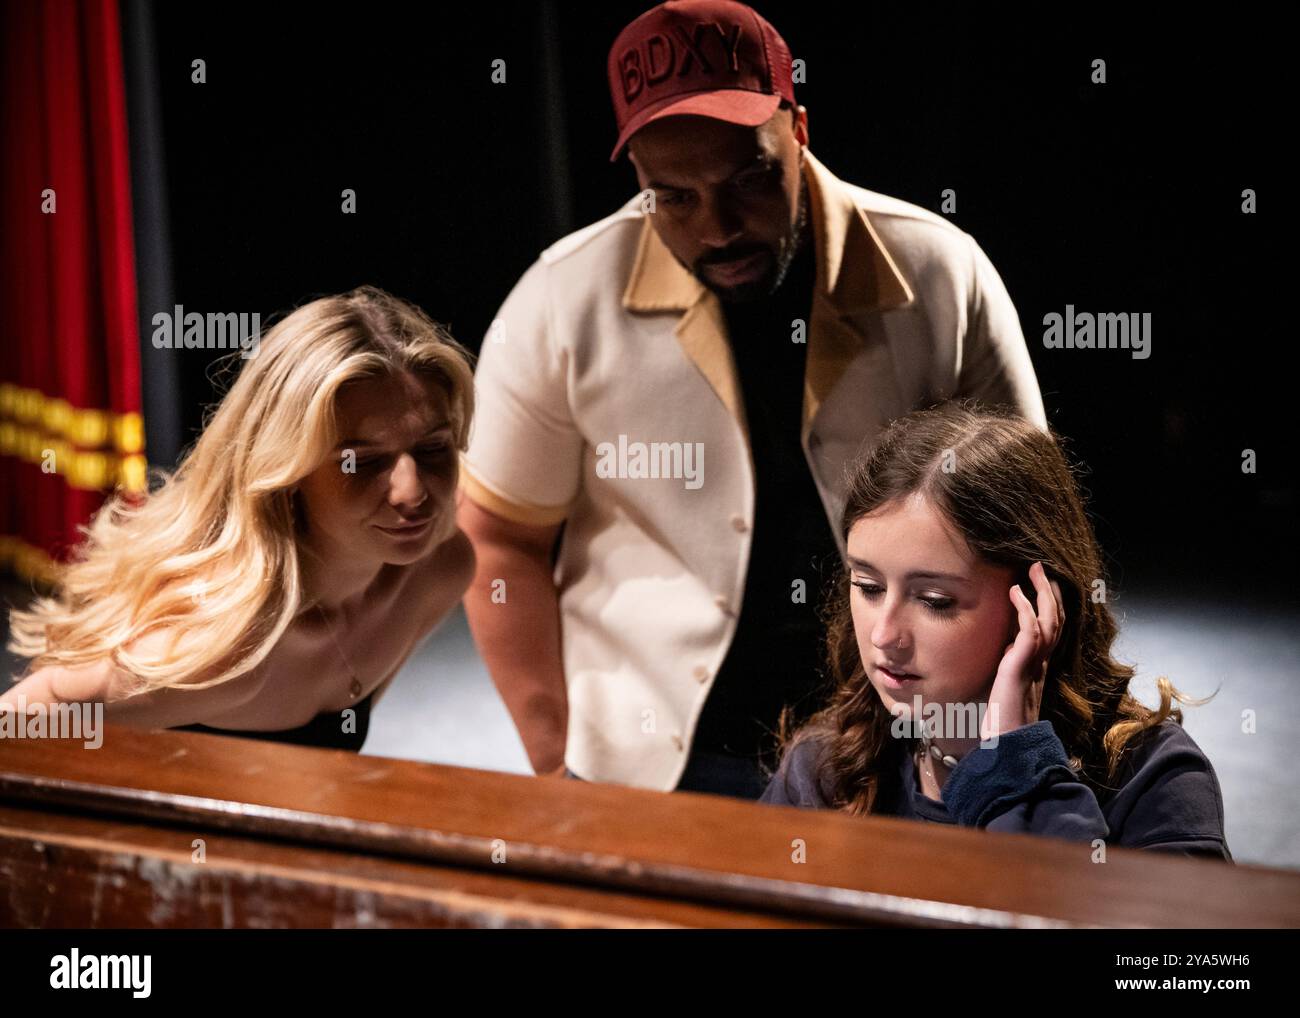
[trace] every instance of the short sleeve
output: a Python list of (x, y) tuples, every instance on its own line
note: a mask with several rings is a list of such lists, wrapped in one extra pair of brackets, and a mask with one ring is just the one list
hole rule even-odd
[(560, 349), (553, 331), (545, 261), (539, 258), (521, 278), (502, 305), (483, 342), (475, 374), (476, 408), (467, 451), (461, 460), (461, 488), (475, 503), (503, 517), (524, 524), (549, 525), (563, 521), (580, 489), (583, 440), (573, 421), (569, 396), (568, 359)]
[(967, 333), (962, 340), (962, 355), (955, 397), (971, 399), (990, 405), (1002, 405), (1015, 409), (1025, 419), (1042, 427), (1046, 427), (1046, 416), (1040, 389), (1015, 307), (1000, 276), (987, 256), (975, 241), (970, 238), (973, 262)]

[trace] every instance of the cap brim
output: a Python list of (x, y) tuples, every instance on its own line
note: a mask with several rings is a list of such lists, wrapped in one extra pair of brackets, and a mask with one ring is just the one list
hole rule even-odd
[(649, 123), (669, 116), (690, 115), (706, 117), (748, 127), (761, 125), (771, 118), (780, 104), (781, 96), (745, 90), (712, 90), (691, 95), (670, 97), (660, 106), (651, 106), (641, 111), (624, 126), (610, 157), (611, 162), (615, 161), (632, 135)]

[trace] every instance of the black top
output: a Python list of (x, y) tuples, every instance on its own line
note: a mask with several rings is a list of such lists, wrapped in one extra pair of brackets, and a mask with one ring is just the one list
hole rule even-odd
[(201, 724), (178, 726), (171, 730), (201, 732), (324, 748), (339, 749), (360, 752), (367, 736), (373, 692), (354, 705), (355, 717), (354, 731), (346, 731), (343, 712), (322, 712), (305, 725), (293, 729), (277, 731), (260, 731), (217, 728)]
[[(756, 475), (756, 511), (750, 559), (736, 633), (706, 701), (693, 741), (694, 748), (754, 758), (774, 748), (772, 733), (783, 705), (791, 705), (799, 721), (815, 709), (814, 697), (820, 685), (822, 627), (818, 615), (826, 584), (841, 564), (839, 551), (800, 443), (805, 364), (815, 271), (812, 236), (808, 236), (775, 295), (744, 304), (722, 305), (743, 394)], [(795, 318), (804, 321), (803, 342), (793, 342)], [(803, 580), (803, 603), (796, 600), (795, 580)]]
[[(1009, 833), (1029, 833), (1091, 843), (1096, 840), (1127, 847), (1157, 849), (1233, 861), (1225, 837), (1221, 789), (1211, 762), (1181, 725), (1168, 718), (1130, 746), (1113, 786), (1099, 796), (1070, 769), (1064, 748), (1050, 721), (1042, 720), (1000, 735), (995, 746), (977, 748), (961, 759), (941, 789), (942, 802), (930, 799), (919, 790), (911, 753), (900, 752), (894, 780), (881, 789), (879, 813), (920, 821), (968, 826)], [(826, 744), (815, 735), (794, 741), (760, 802), (827, 809), (827, 794), (817, 777)]]

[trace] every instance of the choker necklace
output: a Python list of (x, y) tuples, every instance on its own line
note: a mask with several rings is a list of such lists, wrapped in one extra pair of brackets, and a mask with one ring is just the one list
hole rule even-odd
[(960, 759), (944, 753), (939, 747), (933, 744), (928, 736), (920, 736), (919, 747), (923, 756), (932, 757), (940, 762), (950, 770), (956, 767)]

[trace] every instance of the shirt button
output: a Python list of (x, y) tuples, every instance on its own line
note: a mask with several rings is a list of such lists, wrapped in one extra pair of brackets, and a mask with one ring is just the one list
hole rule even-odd
[(748, 525), (743, 517), (737, 514), (732, 516), (731, 520), (731, 524), (734, 530), (738, 533), (745, 533), (748, 529)]
[(678, 751), (682, 751), (683, 747), (683, 740), (679, 734), (674, 733), (671, 737), (673, 744)]
[(701, 683), (706, 682), (709, 676), (709, 671), (707, 667), (703, 665), (697, 665), (693, 670), (694, 677)]

